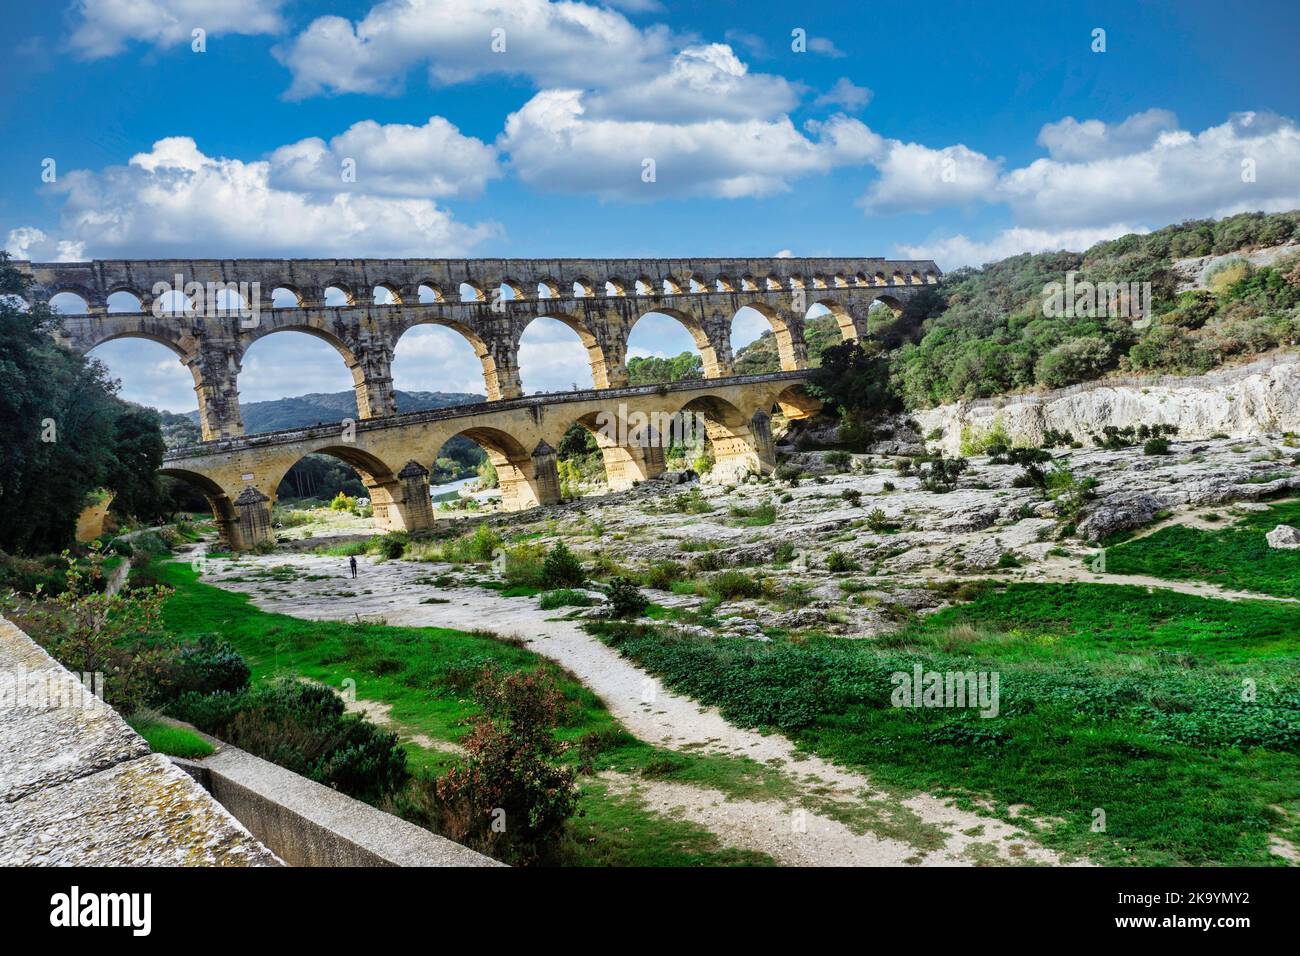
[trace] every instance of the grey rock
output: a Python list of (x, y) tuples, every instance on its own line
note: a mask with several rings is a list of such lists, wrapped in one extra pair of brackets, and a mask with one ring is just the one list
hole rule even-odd
[(1164, 501), (1156, 495), (1144, 492), (1118, 492), (1108, 496), (1092, 506), (1088, 514), (1077, 526), (1077, 533), (1086, 540), (1095, 542), (1118, 532), (1140, 527), (1152, 522), (1158, 512), (1166, 506)]
[(1295, 549), (1300, 548), (1300, 530), (1288, 525), (1281, 524), (1266, 534), (1266, 539), (1270, 548), (1281, 549)]

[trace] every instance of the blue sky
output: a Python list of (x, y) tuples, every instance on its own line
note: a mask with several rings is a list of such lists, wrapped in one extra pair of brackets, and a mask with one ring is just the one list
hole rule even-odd
[[(608, 5), (520, 0), (336, 0), (91, 0), (47, 3), (9, 12), (0, 58), (3, 73), (0, 238), (14, 255), (33, 259), (198, 256), (499, 256), (915, 255), (933, 257), (946, 269), (1029, 250), (1083, 247), (1101, 238), (1192, 217), (1300, 207), (1300, 89), (1295, 68), (1300, 6), (1291, 2), (1201, 3), (935, 3), (909, 4), (627, 1)], [(253, 347), (240, 380), (245, 401), (350, 386), (350, 378), (327, 346), (287, 333)], [(96, 351), (123, 380), (124, 396), (176, 409), (194, 407), (188, 375), (160, 346), (118, 341)], [(465, 343), (427, 326), (397, 349), (398, 387), (471, 390), (479, 373)], [(524, 387), (550, 390), (589, 380), (581, 348), (569, 331), (539, 323), (525, 339)], [(633, 333), (636, 353), (675, 352), (691, 346), (682, 329), (646, 320)], [(762, 329), (751, 315), (737, 321), (737, 345)], [(45, 159), (55, 160), (56, 182), (41, 181)], [(203, 52), (192, 50), (194, 28), (205, 30)], [(654, 181), (643, 182), (644, 160), (654, 159)], [(340, 175), (347, 160), (356, 164), (354, 183)]]

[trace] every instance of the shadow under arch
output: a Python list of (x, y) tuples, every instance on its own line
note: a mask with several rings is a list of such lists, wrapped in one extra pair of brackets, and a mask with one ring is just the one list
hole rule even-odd
[(555, 449), (542, 441), (531, 450), (514, 436), (497, 428), (479, 426), (467, 428), (455, 433), (476, 443), (484, 450), (496, 473), (501, 495), (501, 510), (515, 511), (557, 502), (560, 498)]
[(177, 468), (161, 467), (158, 473), (181, 481), (197, 489), (209, 504), (218, 533), (219, 546), (226, 550), (242, 550), (251, 546), (240, 532), (237, 509), (235, 504), (226, 491), (213, 479), (198, 472)]
[(751, 415), (747, 415), (732, 402), (715, 395), (701, 395), (683, 404), (680, 409), (681, 414), (697, 416), (713, 452), (714, 464), (708, 476), (709, 481), (733, 483), (739, 482), (752, 473), (767, 474), (775, 468), (775, 454), (771, 431), (770, 416), (764, 409), (758, 409)]
[(565, 430), (577, 425), (591, 434), (602, 457), (608, 490), (612, 492), (627, 490), (640, 482), (654, 478), (664, 471), (667, 446), (675, 432), (672, 415), (668, 413), (648, 413), (621, 406), (616, 413), (605, 410), (588, 413), (573, 420)]

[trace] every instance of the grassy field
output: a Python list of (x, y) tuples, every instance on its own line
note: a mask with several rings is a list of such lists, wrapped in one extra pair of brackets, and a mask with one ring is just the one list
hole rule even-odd
[(1169, 526), (1150, 535), (1109, 548), (1106, 553), (1106, 570), (1111, 573), (1151, 575), (1168, 579), (1208, 581), (1226, 588), (1300, 599), (1300, 550), (1271, 549), (1264, 536), (1280, 523), (1300, 527), (1300, 500), (1273, 505), (1268, 511), (1247, 513), (1245, 517), (1220, 530), (1210, 531), (1178, 525)]
[[(586, 734), (599, 734), (605, 743), (593, 762), (593, 769), (693, 783), (743, 797), (771, 788), (775, 773), (755, 762), (736, 758), (673, 754), (640, 742), (623, 731), (596, 696), (565, 671), (524, 648), (490, 636), (436, 628), (408, 628), (305, 620), (259, 610), (245, 596), (198, 582), (187, 564), (156, 562), (150, 567), (159, 582), (176, 589), (164, 607), (164, 623), (168, 632), (184, 639), (219, 632), (247, 658), (255, 681), (282, 676), (305, 677), (336, 688), (355, 685), (356, 698), (390, 705), (390, 720), (404, 736), (422, 735), (436, 741), (455, 743), (464, 737), (478, 711), (465, 686), (490, 661), (509, 669), (542, 669), (552, 676), (569, 704), (568, 717), (557, 736), (576, 744)], [(582, 794), (563, 856), (576, 865), (763, 865), (771, 862), (765, 855), (723, 847), (713, 834), (691, 823), (648, 813), (633, 798), (609, 795), (606, 783), (596, 775), (579, 776)], [(439, 775), (459, 758), (453, 753), (409, 742), (405, 744), (411, 769)], [(576, 746), (568, 757), (577, 760)]]
[[(740, 725), (781, 729), (810, 751), (866, 770), (883, 785), (928, 790), (990, 807), (1010, 819), (1010, 807), (1027, 804), (1038, 819), (1037, 832), (1046, 845), (1111, 864), (1281, 864), (1269, 851), (1269, 833), (1300, 842), (1300, 612), (1288, 605), (1270, 602), (1225, 602), (1135, 587), (1018, 584), (988, 590), (972, 602), (930, 616), (883, 640), (783, 639), (765, 645), (731, 637), (702, 640), (651, 626), (607, 624), (593, 626), (605, 639), (673, 687), (721, 710)], [(891, 707), (892, 676), (919, 663), (925, 670), (997, 672), (1000, 683), (999, 716), (983, 720), (972, 709)], [(1244, 688), (1254, 688), (1256, 700), (1243, 700)], [(1106, 829), (1093, 829), (1101, 810)]]

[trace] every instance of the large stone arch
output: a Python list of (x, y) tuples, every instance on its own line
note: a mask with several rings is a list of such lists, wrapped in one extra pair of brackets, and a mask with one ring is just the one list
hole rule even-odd
[(752, 473), (767, 474), (775, 468), (775, 454), (770, 428), (770, 416), (761, 408), (748, 415), (726, 398), (715, 395), (699, 395), (681, 404), (680, 413), (700, 416), (703, 420), (703, 426), (714, 453), (714, 467), (709, 477), (712, 481), (735, 482)]
[(623, 353), (625, 357), (632, 333), (637, 324), (649, 314), (661, 314), (673, 319), (683, 326), (690, 335), (700, 355), (705, 378), (717, 378), (725, 375), (724, 366), (729, 366), (730, 355), (728, 348), (721, 356), (719, 347), (710, 336), (703, 320), (698, 316), (681, 309), (656, 304), (656, 307), (637, 313), (627, 327), (623, 339)]
[(419, 318), (404, 325), (396, 332), (392, 345), (394, 355), (403, 336), (413, 328), (423, 325), (435, 325), (455, 331), (469, 342), (481, 364), (486, 396), (490, 400), (499, 400), (506, 397), (513, 397), (519, 395), (517, 365), (499, 362), (497, 355), (482, 336), (467, 324), (439, 316), (430, 315)]
[(610, 369), (604, 348), (588, 324), (577, 315), (559, 310), (537, 312), (523, 320), (514, 341), (514, 347), (517, 355), (524, 334), (531, 325), (539, 319), (552, 319), (564, 325), (574, 332), (587, 352), (594, 388), (607, 388), (611, 387)]
[(602, 456), (609, 491), (625, 491), (639, 482), (653, 478), (662, 473), (665, 467), (665, 442), (671, 434), (670, 413), (648, 413), (639, 409), (629, 409), (625, 402), (616, 408), (590, 412), (575, 418), (566, 425), (561, 435), (574, 425), (584, 428), (593, 435)]
[(212, 511), (214, 522), (217, 529), (220, 546), (231, 551), (245, 550), (255, 545), (259, 539), (249, 537), (244, 533), (246, 529), (241, 526), (234, 497), (214, 479), (199, 472), (181, 468), (164, 467), (159, 470), (159, 474), (173, 477), (197, 488), (207, 501)]
[(482, 446), (496, 470), (502, 497), (501, 506), (503, 510), (521, 510), (541, 505), (554, 503), (560, 500), (555, 448), (545, 441), (540, 441), (531, 449), (520, 439), (501, 429), (483, 426), (472, 426), (453, 433), (467, 438)]
[[(746, 301), (742, 307), (748, 307), (762, 315), (770, 325), (777, 347), (781, 370), (786, 371), (800, 370), (807, 367), (807, 348), (804, 336), (802, 317), (760, 301)], [(730, 322), (734, 323), (736, 315), (734, 313)]]
[(272, 314), (267, 322), (261, 323), (241, 340), (238, 354), (235, 387), (239, 386), (238, 377), (242, 372), (243, 362), (249, 351), (255, 344), (279, 333), (296, 333), (305, 334), (326, 343), (338, 353), (351, 377), (356, 397), (358, 418), (364, 419), (396, 412), (391, 390), (390, 359), (383, 348), (372, 344), (365, 347), (355, 347), (341, 338), (333, 331), (303, 319), (289, 310), (287, 315)]

